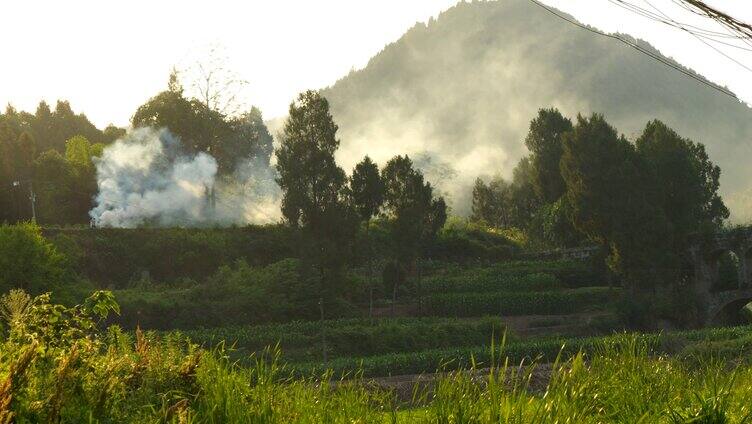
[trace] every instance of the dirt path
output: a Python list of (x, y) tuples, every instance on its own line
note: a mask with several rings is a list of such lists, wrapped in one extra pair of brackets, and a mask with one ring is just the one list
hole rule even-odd
[[(437, 383), (443, 378), (450, 377), (453, 373), (435, 373), (431, 374), (419, 374), (372, 378), (357, 382), (376, 389), (393, 391), (399, 403), (415, 405), (423, 403), (430, 398)], [(524, 380), (529, 373), (530, 377), (529, 382), (525, 389), (532, 392), (539, 393), (545, 391), (553, 371), (553, 364), (538, 364), (533, 366), (525, 365), (521, 367), (517, 366), (511, 366), (505, 370), (505, 381), (510, 385), (513, 376)], [(479, 385), (485, 385), (490, 372), (490, 367), (472, 371), (459, 371), (468, 376)], [(494, 372), (499, 373), (499, 369)]]

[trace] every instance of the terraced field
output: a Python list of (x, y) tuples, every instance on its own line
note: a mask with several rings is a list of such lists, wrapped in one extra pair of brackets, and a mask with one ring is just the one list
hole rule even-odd
[(422, 296), (406, 296), (393, 308), (387, 305), (381, 310), (387, 316), (392, 309), (401, 313), (394, 317), (368, 318), (364, 307), (364, 317), (321, 321), (303, 321), (255, 326), (238, 326), (185, 330), (183, 334), (202, 346), (229, 346), (231, 356), (242, 361), (276, 346), (281, 352), (282, 358), (295, 373), (312, 374), (327, 366), (337, 373), (360, 371), (368, 377), (431, 372), (443, 367), (452, 369), (468, 367), (473, 361), (487, 361), (504, 338), (504, 352), (516, 360), (524, 358), (550, 360), (556, 357), (567, 337), (579, 337), (566, 345), (569, 353), (591, 343), (587, 337), (605, 334), (620, 327), (614, 309), (614, 300), (619, 297), (620, 290), (603, 286), (596, 273), (582, 263), (562, 261), (525, 261), (483, 265), (431, 264), (422, 282)]

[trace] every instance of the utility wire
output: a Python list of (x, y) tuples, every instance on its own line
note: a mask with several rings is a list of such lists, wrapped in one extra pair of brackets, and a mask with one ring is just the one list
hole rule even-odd
[(735, 99), (739, 99), (734, 93), (726, 89), (716, 85), (705, 79), (660, 56), (660, 55), (652, 52), (642, 47), (638, 44), (617, 34), (609, 34), (583, 24), (567, 17), (537, 0), (529, 0), (533, 3), (559, 18), (568, 22), (580, 28), (599, 35), (617, 40), (627, 45), (677, 71), (711, 88)]
[(723, 56), (740, 66), (748, 71), (752, 72), (752, 68), (743, 63), (714, 46), (710, 42), (718, 43), (752, 52), (752, 49), (721, 41), (709, 36), (698, 34), (694, 30), (687, 28), (685, 24), (680, 23), (670, 17), (655, 6), (651, 4), (648, 0), (644, 0), (647, 4), (658, 12), (661, 16), (655, 14), (647, 10), (623, 0), (608, 0), (612, 3), (616, 5), (646, 18), (660, 22), (684, 31), (688, 33), (704, 44)]
[(705, 37), (714, 41), (720, 41), (715, 38), (734, 39), (742, 39), (744, 37), (726, 32), (720, 32), (707, 29), (691, 24), (680, 22), (670, 17), (646, 1), (649, 6), (658, 12), (657, 14), (630, 2), (623, 0), (608, 0), (613, 4), (650, 19), (658, 21), (670, 26), (690, 32)]
[[(703, 37), (699, 36), (691, 31), (687, 31), (701, 42), (714, 50), (725, 57), (747, 70), (752, 72), (752, 68), (751, 68), (722, 51), (704, 40)], [(648, 0), (643, 0), (657, 11), (668, 18), (668, 16), (650, 3)], [(742, 48), (748, 51), (752, 51), (752, 49)], [(722, 43), (725, 44), (730, 45), (732, 44)]]
[(752, 39), (752, 25), (748, 24), (737, 19), (710, 6), (704, 2), (699, 0), (679, 0), (688, 5), (688, 8), (696, 13), (706, 16), (718, 22), (725, 27), (749, 40)]

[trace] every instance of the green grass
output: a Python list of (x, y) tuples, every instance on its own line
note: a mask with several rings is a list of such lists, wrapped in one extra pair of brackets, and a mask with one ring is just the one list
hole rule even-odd
[[(480, 367), (489, 367), (494, 357), (504, 356), (517, 364), (521, 361), (554, 362), (560, 354), (567, 358), (580, 352), (591, 354), (600, 346), (613, 344), (622, 340), (623, 334), (601, 337), (541, 337), (525, 340), (508, 339), (502, 348), (492, 351), (493, 340), (489, 339), (481, 345), (467, 347), (432, 349), (416, 352), (406, 352), (360, 357), (341, 357), (330, 360), (325, 366), (337, 376), (360, 374), (367, 377), (411, 374), (432, 373), (438, 370), (455, 370), (469, 367), (474, 363)], [(661, 333), (631, 334), (653, 354), (671, 354), (692, 363), (714, 360), (736, 360), (740, 358), (752, 358), (752, 326), (696, 330)], [(290, 370), (296, 375), (315, 375), (323, 370), (324, 364), (319, 360), (307, 362), (290, 364)]]
[[(663, 356), (664, 340), (716, 343), (747, 338), (751, 327), (675, 333), (668, 335), (617, 335), (604, 338), (569, 341), (563, 354), (554, 356), (549, 375), (538, 376), (538, 388), (530, 385), (537, 366), (533, 363), (522, 370), (511, 366), (522, 353), (557, 351), (560, 340), (519, 343), (485, 348), (485, 358), (478, 349), (458, 371), (440, 376), (433, 386), (417, 389), (411, 403), (401, 404), (392, 392), (365, 383), (361, 378), (366, 369), (349, 375), (349, 380), (332, 379), (336, 371), (329, 369), (306, 378), (293, 376), (275, 353), (255, 357), (244, 367), (229, 359), (223, 350), (201, 350), (181, 336), (124, 332), (114, 327), (106, 331), (98, 329), (97, 322), (118, 308), (111, 294), (98, 292), (81, 305), (69, 308), (50, 304), (48, 295), (22, 301), (2, 302), (16, 311), (5, 322), (0, 337), (0, 423), (58, 422), (63, 423), (414, 423), (713, 423), (750, 423), (752, 400), (752, 364), (707, 358), (688, 363), (680, 356)], [(486, 373), (466, 373), (480, 367), (491, 367)]]

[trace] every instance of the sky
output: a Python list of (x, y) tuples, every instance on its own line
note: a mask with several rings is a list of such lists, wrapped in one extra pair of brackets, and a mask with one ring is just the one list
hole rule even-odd
[[(242, 94), (244, 102), (260, 107), (266, 119), (282, 116), (298, 92), (330, 85), (353, 69), (361, 68), (388, 43), (395, 41), (418, 21), (425, 21), (458, 2), (454, 0), (279, 0), (249, 1), (213, 0), (210, 6), (203, 0), (132, 0), (127, 2), (27, 0), (4, 3), (0, 38), (3, 42), (3, 59), (0, 65), (0, 106), (10, 102), (18, 109), (33, 111), (42, 98), (52, 105), (58, 99), (68, 99), (76, 112), (84, 112), (96, 125), (103, 127), (110, 123), (125, 127), (136, 108), (165, 87), (171, 68), (187, 69), (215, 46), (227, 60), (225, 65), (249, 83)], [(665, 54), (735, 92), (746, 102), (752, 104), (752, 71), (733, 62), (686, 33), (628, 12), (608, 0), (543, 0), (548, 4), (569, 13), (581, 21), (607, 31), (627, 33), (650, 42)], [(632, 0), (646, 7), (652, 7), (711, 29), (715, 24), (683, 12), (670, 0)], [(744, 0), (715, 0), (708, 3), (747, 22), (752, 22), (752, 2)], [(729, 47), (722, 50), (752, 69), (752, 52)]]

